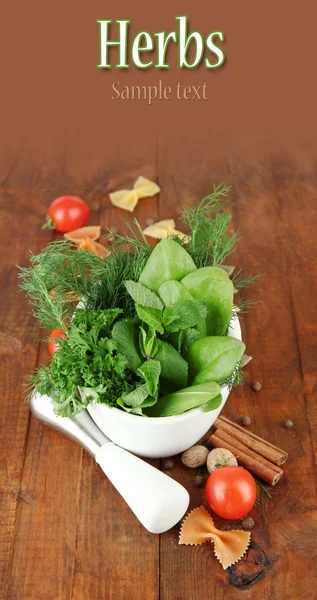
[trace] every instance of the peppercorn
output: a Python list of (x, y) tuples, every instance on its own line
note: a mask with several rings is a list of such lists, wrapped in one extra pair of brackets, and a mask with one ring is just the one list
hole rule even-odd
[(258, 381), (256, 381), (252, 383), (251, 386), (253, 390), (254, 391), (258, 392), (259, 391), (262, 389), (262, 384)]
[(244, 519), (243, 519), (242, 523), (242, 527), (245, 529), (252, 529), (254, 527), (255, 523), (252, 517), (248, 517)]
[(242, 416), (240, 420), (241, 424), (245, 426), (249, 426), (251, 424), (251, 420), (249, 416), (245, 415), (243, 416)]
[(164, 458), (162, 467), (164, 471), (169, 471), (173, 469), (174, 467), (174, 462), (170, 459), (165, 459)]
[(284, 426), (287, 428), (291, 428), (295, 425), (294, 424), (292, 420), (287, 420), (284, 422)]
[(203, 487), (205, 480), (203, 476), (201, 475), (197, 475), (194, 479), (194, 485), (198, 487)]

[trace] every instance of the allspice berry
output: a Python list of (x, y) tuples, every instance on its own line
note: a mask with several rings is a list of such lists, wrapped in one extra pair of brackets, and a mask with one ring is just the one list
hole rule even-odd
[(256, 381), (251, 384), (251, 386), (253, 391), (257, 392), (261, 390), (262, 388), (262, 384), (258, 381)]
[(251, 418), (249, 416), (245, 415), (243, 415), (240, 420), (240, 423), (245, 426), (249, 426), (251, 423)]
[(294, 424), (292, 420), (287, 420), (284, 422), (284, 426), (287, 428), (293, 428)]
[(164, 471), (169, 471), (173, 469), (174, 467), (174, 463), (171, 459), (167, 458), (168, 459), (163, 459), (163, 462), (162, 467)]
[(244, 519), (243, 519), (242, 523), (242, 527), (245, 529), (252, 529), (254, 527), (255, 523), (252, 517), (248, 517)]
[(205, 478), (201, 475), (197, 475), (194, 479), (194, 485), (197, 487), (203, 487), (203, 486), (205, 482)]

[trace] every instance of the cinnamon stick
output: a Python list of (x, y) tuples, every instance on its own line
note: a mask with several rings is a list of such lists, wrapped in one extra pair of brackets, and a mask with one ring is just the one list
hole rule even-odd
[(208, 439), (209, 443), (215, 447), (228, 449), (236, 456), (239, 463), (240, 464), (268, 483), (273, 486), (277, 483), (282, 476), (284, 471), (275, 465), (271, 464), (266, 461), (264, 463), (259, 460), (259, 456), (252, 452), (252, 456), (245, 451), (250, 451), (246, 446), (238, 442), (239, 448), (235, 445), (237, 441), (229, 435), (227, 433), (227, 439), (223, 439), (224, 436), (219, 437), (219, 429)]
[(226, 418), (226, 417), (221, 416), (215, 420), (214, 427), (217, 429), (221, 429), (243, 444), (275, 465), (282, 465), (287, 460), (288, 456), (287, 452), (286, 452), (263, 439), (248, 431)]

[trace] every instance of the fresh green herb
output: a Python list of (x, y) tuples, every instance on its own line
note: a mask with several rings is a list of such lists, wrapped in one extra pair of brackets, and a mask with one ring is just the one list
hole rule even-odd
[(130, 280), (125, 282), (125, 286), (128, 292), (135, 302), (136, 303), (146, 307), (149, 307), (161, 310), (163, 309), (163, 305), (159, 297), (153, 292), (141, 284)]
[(127, 394), (123, 394), (121, 397), (125, 404), (131, 407), (136, 408), (134, 407), (139, 407), (145, 399), (149, 396), (149, 392), (148, 388), (146, 384), (145, 384), (137, 386), (133, 391), (132, 391)]
[(243, 269), (242, 268), (237, 271), (237, 272), (233, 274), (232, 279), (233, 284), (236, 289), (241, 289), (247, 287), (251, 285), (260, 278), (261, 278), (262, 275), (258, 274), (260, 275), (250, 276), (244, 275)]
[(207, 316), (207, 307), (203, 302), (193, 299), (191, 300), (181, 300), (165, 308), (163, 315), (163, 324), (167, 332), (175, 332), (195, 326), (200, 322), (205, 320)]
[(147, 415), (153, 417), (170, 416), (177, 415), (210, 402), (213, 399), (217, 398), (214, 408), (216, 408), (220, 405), (219, 400), (219, 394), (221, 400), (220, 389), (217, 383), (208, 383), (182, 389), (174, 393), (159, 399), (154, 405), (145, 411)]
[(78, 308), (68, 330), (68, 337), (59, 341), (60, 348), (54, 354), (50, 367), (42, 367), (33, 376), (32, 381), (40, 393), (52, 396), (55, 411), (62, 416), (69, 416), (79, 412), (88, 405), (91, 400), (107, 404), (110, 406), (115, 404), (117, 398), (129, 391), (129, 387), (135, 385), (131, 371), (127, 370), (127, 359), (119, 352), (115, 342), (111, 337), (111, 326), (121, 312), (120, 310), (88, 311)]
[(206, 402), (205, 404), (201, 405), (201, 410), (204, 412), (209, 412), (216, 409), (217, 408), (221, 405), (222, 401), (222, 397), (221, 393), (215, 397)]
[(139, 329), (137, 324), (131, 319), (124, 319), (115, 323), (112, 332), (112, 337), (116, 343), (119, 351), (126, 359), (130, 369), (135, 373), (142, 363), (142, 358), (139, 349)]
[(139, 332), (139, 344), (141, 353), (148, 361), (152, 357), (154, 357), (158, 349), (157, 345), (156, 332), (154, 328), (148, 327), (147, 332), (144, 327), (140, 325)]
[(221, 385), (222, 387), (226, 386), (229, 388), (229, 392), (233, 387), (239, 386), (242, 386), (244, 383), (244, 379), (246, 374), (244, 370), (243, 369), (243, 363), (241, 359), (240, 359), (232, 372), (227, 378), (222, 381)]
[(138, 317), (145, 323), (146, 323), (160, 333), (164, 335), (164, 330), (162, 324), (162, 312), (160, 309), (148, 307), (137, 304), (135, 306)]
[(264, 493), (266, 495), (271, 499), (272, 499), (272, 496), (269, 490), (269, 488), (260, 481), (257, 479), (255, 479), (256, 483), (256, 486), (261, 489)]
[(161, 372), (161, 363), (157, 360), (150, 359), (141, 365), (138, 370), (139, 375), (144, 378), (148, 391), (149, 395), (157, 398), (158, 394), (159, 381), (159, 377)]
[(157, 340), (158, 350), (154, 358), (159, 361), (161, 365), (161, 377), (165, 380), (172, 384), (177, 388), (182, 388), (187, 385), (188, 375), (188, 365), (186, 361), (177, 351), (173, 346), (166, 341)]

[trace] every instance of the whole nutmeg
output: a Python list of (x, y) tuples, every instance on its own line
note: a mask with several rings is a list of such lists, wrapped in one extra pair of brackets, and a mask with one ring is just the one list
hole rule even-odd
[(211, 473), (220, 467), (225, 466), (237, 466), (238, 464), (236, 459), (234, 455), (228, 450), (224, 448), (216, 448), (209, 452), (207, 459), (207, 469), (209, 473)]
[(205, 446), (201, 445), (196, 445), (183, 452), (181, 459), (184, 465), (191, 468), (195, 468), (205, 465), (208, 453), (208, 449)]

